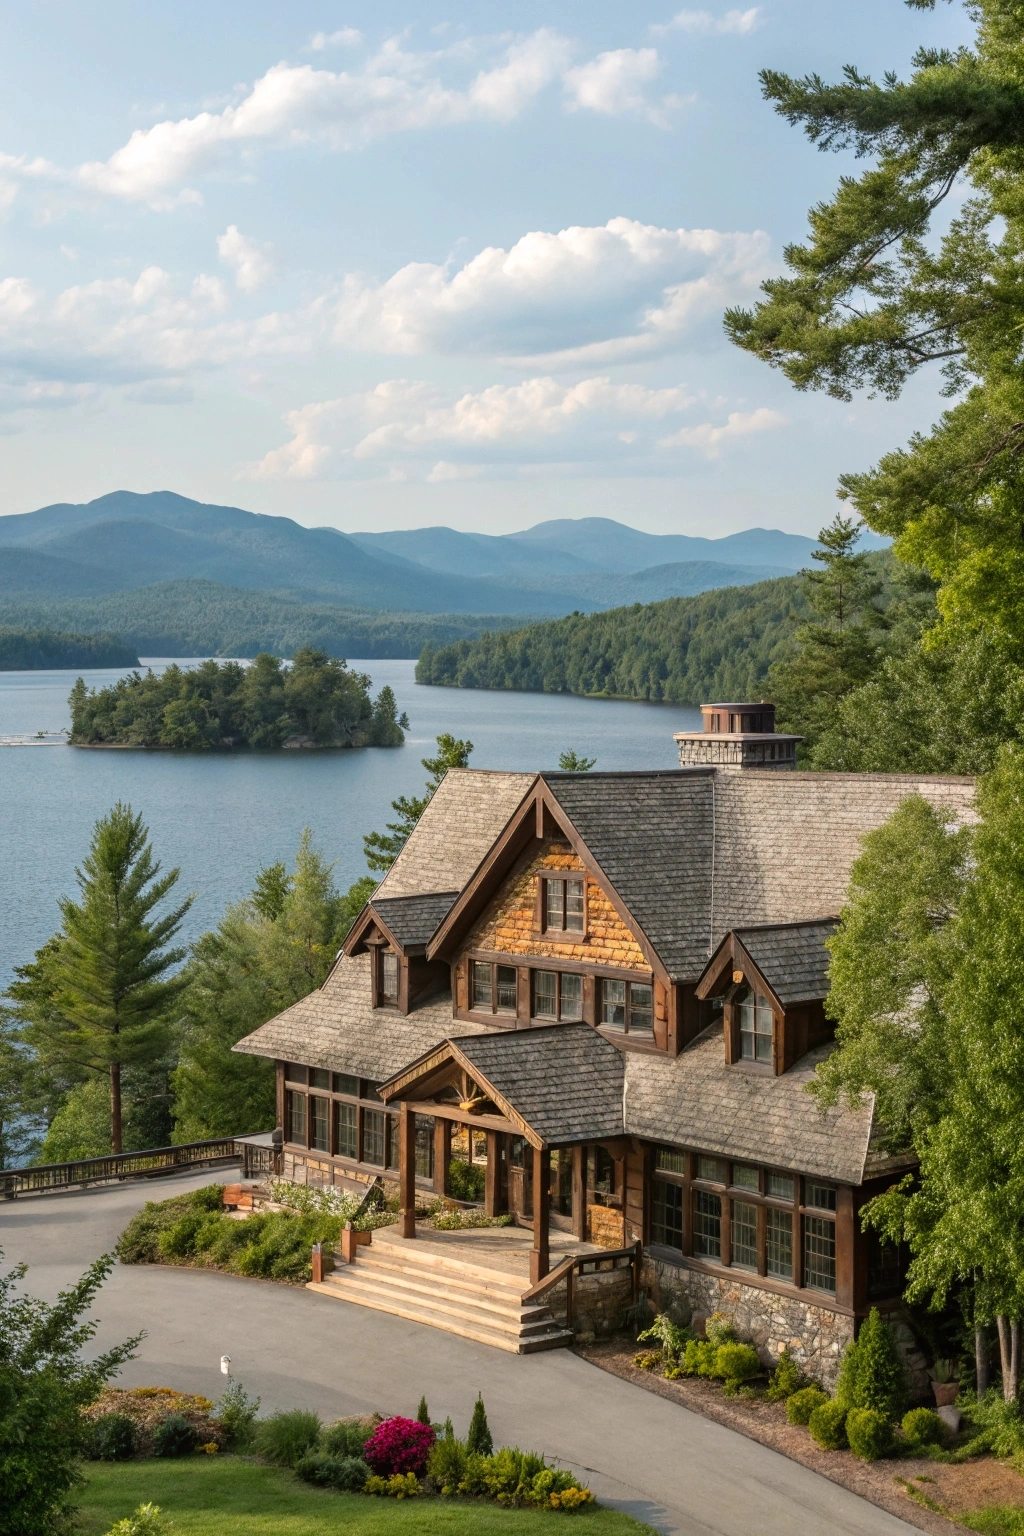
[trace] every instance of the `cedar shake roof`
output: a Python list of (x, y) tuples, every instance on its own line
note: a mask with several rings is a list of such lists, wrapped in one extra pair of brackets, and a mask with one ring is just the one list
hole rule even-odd
[(622, 1136), (622, 1101), (625, 1064), (624, 1054), (587, 1024), (569, 1024), (510, 1031), (497, 1031), (456, 1041), (460, 1053), (548, 1145)]
[(838, 926), (838, 918), (828, 918), (815, 923), (758, 927), (735, 930), (735, 936), (770, 986), (783, 1009), (798, 1002), (824, 999), (829, 993), (829, 953), (825, 945)]
[(378, 896), (373, 897), (369, 904), (372, 910), (382, 921), (403, 949), (412, 947), (425, 946), (458, 896), (457, 890), (412, 896), (383, 898)]
[(537, 774), (467, 769), (448, 770), (414, 830), (372, 899), (399, 897), (463, 888), (535, 781)]
[[(446, 993), (426, 1002), (406, 1017), (391, 1008), (371, 1009), (370, 958), (366, 953), (354, 957), (342, 956), (323, 986), (255, 1030), (232, 1048), (241, 1053), (288, 1060), (381, 1081), (397, 1073), (404, 1065), (454, 1035), (451, 999)], [(458, 1033), (472, 1034), (486, 1028), (467, 1021), (454, 1026)]]
[(711, 892), (714, 776), (710, 771), (671, 771), (643, 773), (543, 774), (547, 785), (671, 975), (692, 978), (702, 969), (708, 954)]
[(870, 1095), (856, 1108), (843, 1104), (822, 1112), (806, 1090), (818, 1064), (835, 1048), (830, 1044), (808, 1053), (793, 1069), (777, 1077), (725, 1064), (721, 1025), (707, 1028), (672, 1062), (651, 1055), (629, 1054), (625, 1062), (624, 1133), (854, 1185), (863, 1183), (872, 1139), (873, 1099)]

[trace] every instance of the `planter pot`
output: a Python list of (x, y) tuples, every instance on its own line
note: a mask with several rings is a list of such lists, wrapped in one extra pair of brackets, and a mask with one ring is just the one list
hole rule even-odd
[(941, 1383), (933, 1380), (931, 1384), (937, 1407), (949, 1406), (955, 1404), (959, 1391), (959, 1384), (954, 1382), (946, 1383)]

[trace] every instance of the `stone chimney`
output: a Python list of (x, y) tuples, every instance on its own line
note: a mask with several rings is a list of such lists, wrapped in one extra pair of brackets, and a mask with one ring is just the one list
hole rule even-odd
[(724, 770), (760, 769), (791, 770), (796, 767), (796, 747), (803, 737), (775, 733), (775, 704), (762, 701), (756, 702), (702, 704), (703, 731), (675, 733), (681, 767), (710, 766)]

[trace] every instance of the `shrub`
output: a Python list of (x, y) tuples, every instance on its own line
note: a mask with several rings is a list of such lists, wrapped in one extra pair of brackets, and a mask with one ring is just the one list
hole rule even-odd
[(487, 1421), (482, 1395), (478, 1393), (478, 1397), (474, 1406), (466, 1442), (468, 1452), (489, 1456), (493, 1453), (493, 1440)]
[(710, 1378), (714, 1377), (716, 1359), (719, 1346), (712, 1341), (690, 1340), (685, 1346), (681, 1365), (684, 1374)]
[(675, 1361), (684, 1351), (687, 1343), (694, 1338), (690, 1328), (680, 1327), (668, 1314), (663, 1313), (656, 1316), (652, 1325), (637, 1336), (637, 1343), (651, 1341), (661, 1344), (662, 1355), (668, 1360)]
[(422, 1395), (417, 1409), (416, 1420), (422, 1424), (430, 1424), (430, 1419), (429, 1410), (425, 1395)]
[(904, 1436), (911, 1445), (922, 1446), (931, 1444), (940, 1445), (946, 1437), (946, 1426), (937, 1413), (924, 1407), (908, 1410), (902, 1421), (901, 1428)]
[(661, 1351), (648, 1350), (639, 1352), (633, 1357), (633, 1363), (637, 1368), (647, 1371), (653, 1370), (663, 1363), (664, 1357)]
[(425, 1473), (429, 1453), (436, 1439), (433, 1428), (410, 1419), (397, 1416), (383, 1421), (366, 1443), (364, 1450), (365, 1458), (374, 1473), (381, 1477), (411, 1473), (418, 1477)]
[(449, 1166), (448, 1192), (455, 1200), (476, 1201), (482, 1199), (484, 1193), (485, 1171), (484, 1166), (469, 1163), (453, 1158)]
[(193, 1423), (183, 1415), (172, 1412), (157, 1427), (153, 1435), (153, 1454), (158, 1457), (175, 1458), (190, 1455), (198, 1448), (200, 1438)]
[(725, 1344), (737, 1342), (737, 1336), (732, 1323), (728, 1315), (716, 1310), (707, 1320), (705, 1327), (705, 1334), (706, 1340), (717, 1348)]
[(300, 1458), (317, 1444), (321, 1431), (321, 1422), (317, 1413), (301, 1410), (277, 1412), (257, 1425), (254, 1443), (256, 1452), (263, 1460), (273, 1465), (294, 1468)]
[(168, 1529), (158, 1506), (148, 1503), (137, 1508), (132, 1515), (115, 1523), (106, 1536), (162, 1536)]
[(846, 1443), (845, 1419), (849, 1410), (837, 1400), (828, 1400), (815, 1407), (808, 1420), (808, 1427), (813, 1438), (824, 1450), (840, 1450)]
[(757, 1351), (752, 1345), (736, 1343), (727, 1343), (719, 1346), (716, 1351), (714, 1367), (715, 1375), (725, 1381), (727, 1387), (735, 1387), (761, 1373), (762, 1367)]
[(783, 1349), (774, 1372), (771, 1376), (766, 1394), (768, 1401), (785, 1401), (806, 1386), (806, 1380), (799, 1368), (787, 1349)]
[(869, 1408), (853, 1408), (848, 1411), (845, 1426), (846, 1434), (851, 1451), (861, 1459), (872, 1461), (889, 1454), (895, 1445), (892, 1424), (885, 1415), (878, 1410)]
[(260, 1398), (251, 1399), (241, 1384), (232, 1382), (224, 1392), (218, 1402), (215, 1411), (216, 1417), (223, 1430), (226, 1442), (231, 1448), (240, 1449), (250, 1446), (254, 1438), (256, 1419), (261, 1402)]
[(504, 1447), (492, 1456), (486, 1459), (483, 1471), (483, 1482), (485, 1491), (502, 1503), (514, 1503), (527, 1501), (535, 1477), (547, 1469), (544, 1459), (535, 1453), (522, 1451), (514, 1447)]
[(322, 1450), (314, 1449), (306, 1452), (297, 1462), (294, 1469), (299, 1477), (317, 1486), (328, 1487), (345, 1492), (357, 1492), (362, 1491), (370, 1475), (370, 1470), (366, 1462), (360, 1457), (334, 1455)]
[(342, 1419), (322, 1429), (317, 1448), (335, 1457), (362, 1459), (365, 1445), (381, 1420), (375, 1416)]
[(807, 1425), (813, 1412), (818, 1408), (829, 1401), (827, 1394), (815, 1385), (811, 1385), (790, 1396), (786, 1402), (786, 1410), (789, 1423), (793, 1425)]
[(465, 1478), (467, 1465), (467, 1448), (465, 1443), (454, 1438), (442, 1437), (436, 1441), (429, 1454), (427, 1464), (428, 1475), (444, 1496), (450, 1496), (458, 1492)]
[(907, 1408), (907, 1391), (904, 1367), (895, 1345), (891, 1331), (876, 1308), (872, 1308), (861, 1328), (856, 1342), (849, 1345), (844, 1356), (837, 1385), (836, 1399), (847, 1407), (870, 1408), (879, 1411), (894, 1425)]
[(115, 1250), (117, 1258), (124, 1264), (155, 1262), (160, 1260), (159, 1235), (189, 1212), (205, 1213), (214, 1212), (222, 1208), (223, 1186), (215, 1184), (160, 1202), (149, 1202), (131, 1219), (118, 1240)]
[(109, 1414), (123, 1415), (132, 1421), (136, 1435), (136, 1454), (148, 1456), (153, 1454), (154, 1436), (160, 1424), (170, 1415), (177, 1415), (186, 1419), (195, 1428), (197, 1444), (215, 1441), (227, 1443), (224, 1425), (212, 1416), (214, 1405), (208, 1398), (161, 1387), (144, 1387), (129, 1389), (106, 1388), (84, 1412), (84, 1420), (93, 1425)]
[(395, 1473), (387, 1477), (373, 1474), (367, 1478), (363, 1491), (368, 1494), (393, 1497), (399, 1500), (418, 1495), (422, 1490), (414, 1473), (408, 1473)]
[(91, 1451), (92, 1457), (99, 1460), (120, 1461), (129, 1459), (135, 1455), (138, 1449), (138, 1435), (133, 1420), (127, 1415), (117, 1412), (104, 1414), (94, 1421)]

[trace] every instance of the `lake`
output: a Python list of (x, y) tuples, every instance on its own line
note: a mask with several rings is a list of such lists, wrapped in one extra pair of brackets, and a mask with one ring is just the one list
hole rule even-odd
[[(516, 770), (554, 768), (563, 750), (597, 758), (598, 770), (673, 768), (678, 765), (673, 731), (700, 728), (700, 712), (675, 706), (582, 699), (569, 696), (448, 689), (415, 685), (413, 661), (352, 661), (351, 665), (372, 677), (374, 691), (389, 683), (412, 723), (404, 748), (320, 752), (178, 754), (124, 750), (86, 750), (50, 745), (0, 747), (0, 988), (58, 926), (57, 898), (75, 890), (74, 871), (86, 853), (94, 822), (120, 798), (143, 814), (164, 867), (181, 866), (181, 889), (198, 893), (183, 935), (187, 941), (216, 924), (228, 903), (248, 894), (259, 866), (293, 858), (302, 828), (311, 826), (317, 845), (336, 865), (336, 881), (343, 888), (364, 872), (362, 836), (385, 825), (394, 797), (421, 792), (426, 775), (420, 763), (443, 730), (473, 741), (472, 767)], [(67, 698), (78, 671), (0, 673), (0, 737), (60, 731), (69, 725)], [(125, 673), (115, 670), (83, 673), (91, 687), (105, 686)]]

